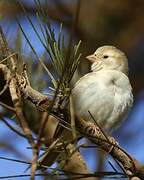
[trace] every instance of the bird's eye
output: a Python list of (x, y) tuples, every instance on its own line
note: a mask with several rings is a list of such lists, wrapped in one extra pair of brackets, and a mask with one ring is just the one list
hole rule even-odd
[(108, 55), (104, 55), (103, 58), (106, 58), (104, 59), (108, 58)]

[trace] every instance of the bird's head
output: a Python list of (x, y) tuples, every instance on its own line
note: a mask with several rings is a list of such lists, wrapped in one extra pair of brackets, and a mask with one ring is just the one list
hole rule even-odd
[(104, 70), (115, 70), (120, 71), (127, 75), (128, 73), (128, 61), (124, 53), (115, 47), (113, 46), (109, 46), (108, 45), (100, 47), (94, 52), (95, 53), (86, 57), (92, 64), (91, 66), (91, 70), (95, 72), (97, 71)]

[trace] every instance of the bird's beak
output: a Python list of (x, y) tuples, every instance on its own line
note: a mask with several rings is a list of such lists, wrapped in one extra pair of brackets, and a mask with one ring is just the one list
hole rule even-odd
[(96, 60), (96, 58), (94, 54), (90, 55), (85, 58), (87, 59), (92, 63), (94, 63)]

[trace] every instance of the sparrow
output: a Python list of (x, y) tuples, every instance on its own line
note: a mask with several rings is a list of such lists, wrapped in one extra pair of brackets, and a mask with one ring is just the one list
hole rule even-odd
[(126, 55), (120, 50), (113, 46), (105, 45), (106, 46), (99, 47), (93, 54), (86, 57), (91, 63), (91, 72), (85, 75), (78, 80), (72, 90), (72, 94), (75, 114), (78, 118), (82, 118), (86, 121), (93, 121), (91, 114), (102, 129), (108, 131), (106, 132), (111, 132), (119, 126), (120, 126), (123, 121), (131, 108), (133, 103), (133, 99), (132, 88), (128, 76), (128, 61)]

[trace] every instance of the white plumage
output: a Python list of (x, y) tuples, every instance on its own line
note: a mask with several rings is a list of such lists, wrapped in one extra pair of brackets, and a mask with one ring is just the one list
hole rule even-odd
[(112, 46), (102, 46), (96, 50), (94, 54), (87, 57), (92, 63), (91, 70), (93, 71), (80, 78), (79, 80), (75, 85), (72, 91), (72, 93), (74, 104), (74, 109), (77, 116), (87, 121), (93, 121), (88, 111), (90, 111), (96, 121), (100, 124), (103, 129), (109, 132), (116, 128), (122, 122), (129, 110), (132, 105), (133, 101), (132, 89), (129, 80), (127, 76), (128, 72), (128, 65), (126, 56), (118, 49)]

